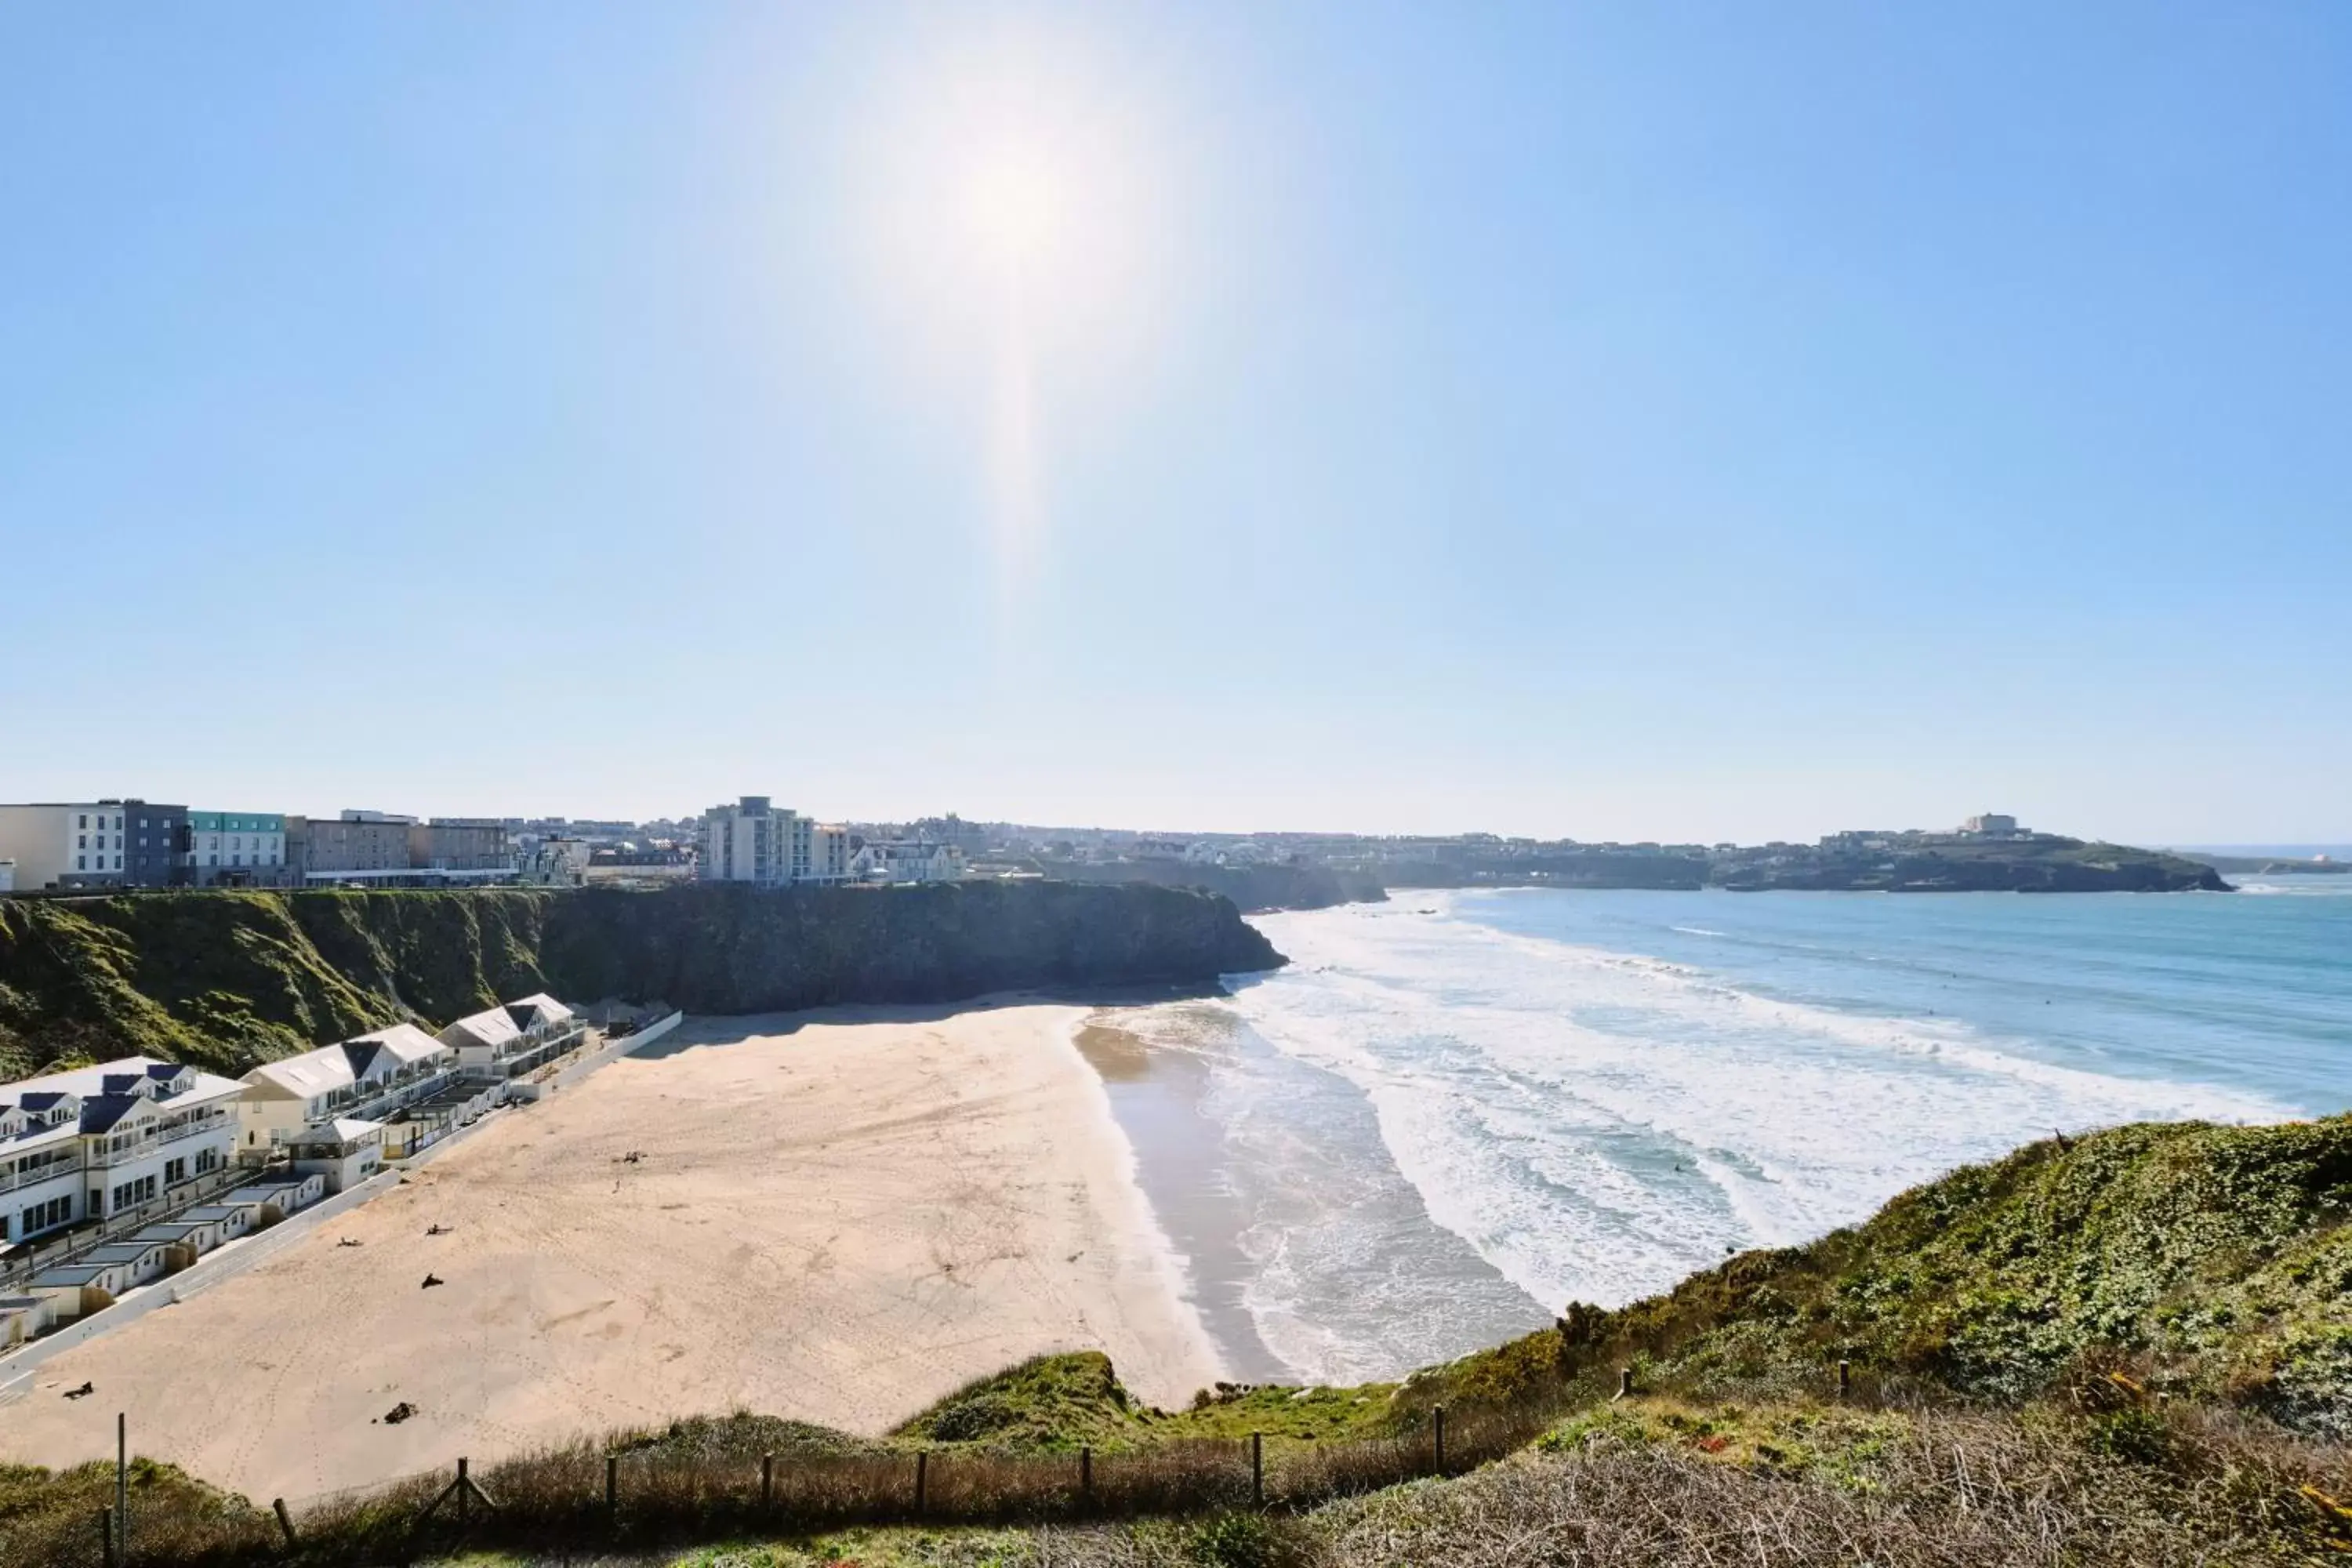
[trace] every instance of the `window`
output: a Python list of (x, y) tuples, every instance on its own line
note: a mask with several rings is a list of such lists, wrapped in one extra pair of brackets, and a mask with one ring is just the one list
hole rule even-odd
[(85, 814), (78, 816), (78, 827), (87, 829), (89, 826), (89, 816)]
[(86, 857), (78, 854), (76, 861), (76, 870), (87, 870)]
[(86, 849), (88, 847), (87, 835), (78, 835), (77, 839), (77, 849)]

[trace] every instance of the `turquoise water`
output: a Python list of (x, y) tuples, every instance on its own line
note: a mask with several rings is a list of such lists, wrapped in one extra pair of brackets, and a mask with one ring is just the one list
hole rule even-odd
[(2241, 1089), (2306, 1115), (2352, 1109), (2352, 877), (2251, 881), (2233, 896), (1908, 897), (1826, 894), (1481, 894), (1456, 900), (1457, 917), (1524, 936), (1645, 955), (1697, 968), (1752, 994), (1864, 1016), (1948, 1019), (2026, 1057), (2088, 1070)]
[[(1231, 998), (1146, 1010), (1133, 1025), (1165, 1049), (1182, 1052), (1211, 1152), (1171, 1163), (1142, 1148), (1144, 1184), (1196, 1262), (1196, 1295), (1240, 1375), (1386, 1376), (1544, 1322), (1569, 1299), (1616, 1304), (1661, 1289), (1738, 1247), (1795, 1243), (1865, 1216), (1899, 1190), (2048, 1134), (2145, 1119), (2274, 1120), (2352, 1108), (2352, 879), (2303, 877), (2226, 895), (2022, 897), (1519, 891), (1402, 894), (1391, 903), (1265, 917), (1258, 922), (1293, 963), (1271, 975), (1236, 978)], [(1229, 1226), (1240, 1247), (1196, 1245)]]

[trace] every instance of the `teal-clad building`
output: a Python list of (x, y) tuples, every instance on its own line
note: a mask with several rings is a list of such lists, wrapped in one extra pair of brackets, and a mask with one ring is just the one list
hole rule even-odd
[(285, 815), (277, 813), (191, 810), (188, 814), (190, 880), (198, 885), (272, 885), (289, 879)]

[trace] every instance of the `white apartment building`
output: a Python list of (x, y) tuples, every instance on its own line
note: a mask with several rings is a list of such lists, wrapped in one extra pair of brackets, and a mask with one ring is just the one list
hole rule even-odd
[(965, 873), (965, 858), (960, 847), (940, 843), (868, 840), (850, 861), (851, 875), (857, 880), (883, 884), (905, 884), (960, 880)]
[(453, 1082), (460, 1064), (454, 1049), (412, 1024), (399, 1024), (300, 1055), (265, 1064), (243, 1075), (244, 1092), (238, 1105), (237, 1152), (247, 1163), (262, 1163), (307, 1131), (339, 1118), (382, 1121), (396, 1111), (436, 1094)]
[(85, 1220), (107, 1218), (163, 1200), (230, 1162), (236, 1135), (236, 1104), (245, 1087), (231, 1079), (142, 1056), (0, 1086), (0, 1239), (13, 1245)]
[(585, 1033), (586, 1024), (563, 1004), (542, 993), (457, 1020), (439, 1032), (438, 1041), (457, 1053), (460, 1076), (473, 1080), (502, 1082), (531, 1070), (575, 1046)]
[(844, 881), (851, 875), (847, 828), (820, 824), (792, 810), (774, 807), (769, 796), (746, 795), (732, 805), (718, 805), (706, 810), (700, 821), (697, 878), (703, 880), (748, 882), (768, 886)]
[(277, 880), (287, 862), (286, 821), (282, 815), (267, 813), (193, 811), (187, 815), (191, 832), (190, 864), (194, 881), (201, 885), (225, 882)]
[(13, 859), (0, 858), (0, 894), (11, 892), (15, 889), (16, 863)]
[(16, 861), (15, 887), (30, 891), (52, 887), (111, 886), (121, 883), (123, 871), (124, 810), (121, 803), (79, 802), (0, 805), (0, 857)]

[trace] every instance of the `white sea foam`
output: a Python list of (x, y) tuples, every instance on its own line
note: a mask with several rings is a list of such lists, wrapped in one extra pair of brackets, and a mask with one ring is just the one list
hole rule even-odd
[(1345, 1332), (1355, 1303), (1406, 1283), (1349, 1277), (1371, 1257), (1397, 1258), (1396, 1206), (1359, 1167), (1392, 1163), (1424, 1212), (1528, 1297), (1549, 1309), (1570, 1298), (1615, 1305), (1661, 1289), (1733, 1247), (1796, 1242), (1864, 1217), (1898, 1190), (2051, 1131), (2152, 1118), (2273, 1119), (2284, 1109), (2247, 1093), (2055, 1065), (1948, 1019), (1866, 1016), (1761, 996), (1685, 964), (1501, 932), (1470, 921), (1371, 906), (1268, 918), (1267, 928), (1293, 967), (1241, 989), (1231, 1006), (1288, 1062), (1345, 1081), (1370, 1107), (1377, 1150), (1318, 1125), (1309, 1079), (1277, 1081), (1271, 1067), (1227, 1064), (1217, 1113), (1282, 1194), (1244, 1244), (1260, 1268), (1244, 1294), (1269, 1347), (1305, 1374), (1368, 1371), (1361, 1326)]

